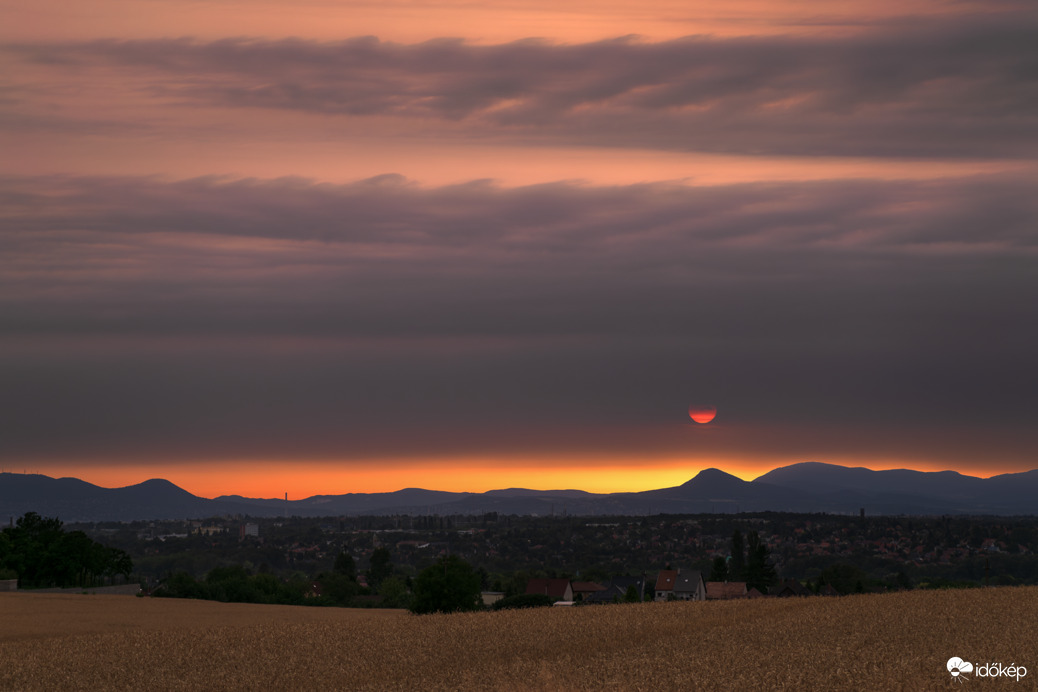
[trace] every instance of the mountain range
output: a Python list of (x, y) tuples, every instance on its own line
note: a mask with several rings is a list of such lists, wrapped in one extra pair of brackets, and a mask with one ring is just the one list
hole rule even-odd
[(1000, 475), (985, 479), (950, 471), (876, 470), (807, 462), (778, 468), (748, 482), (718, 469), (705, 469), (680, 486), (640, 492), (598, 494), (575, 490), (502, 489), (479, 493), (437, 491), (412, 488), (387, 493), (319, 495), (299, 500), (245, 498), (234, 494), (210, 499), (197, 497), (166, 480), (154, 479), (122, 488), (103, 488), (75, 478), (56, 478), (35, 474), (0, 473), (0, 522), (32, 511), (68, 522), (197, 519), (227, 514), (257, 517), (300, 516), (475, 514), (490, 512), (521, 515), (640, 515), (666, 513), (721, 513), (775, 511), (855, 514), (862, 510), (871, 515), (939, 515), (943, 514), (1012, 515), (1038, 514), (1038, 470)]

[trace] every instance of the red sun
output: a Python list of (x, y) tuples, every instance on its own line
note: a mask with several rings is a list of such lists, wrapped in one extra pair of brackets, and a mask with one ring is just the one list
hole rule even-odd
[(716, 406), (690, 405), (689, 408), (689, 415), (692, 420), (698, 423), (703, 424), (709, 423), (715, 418), (717, 411)]

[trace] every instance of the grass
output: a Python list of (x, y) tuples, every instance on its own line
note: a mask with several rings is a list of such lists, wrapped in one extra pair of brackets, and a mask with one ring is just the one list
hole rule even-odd
[[(975, 663), (1015, 664), (1029, 668), (1021, 689), (1033, 688), (1038, 674), (1038, 586), (823, 598), (694, 603), (635, 604), (579, 608), (552, 608), (452, 615), (413, 616), (397, 611), (267, 606), (109, 596), (0, 594), (0, 690), (148, 689), (153, 690), (605, 690), (843, 690), (943, 690), (959, 688), (944, 666), (953, 655)], [(971, 678), (970, 686), (1017, 685), (1016, 681)]]

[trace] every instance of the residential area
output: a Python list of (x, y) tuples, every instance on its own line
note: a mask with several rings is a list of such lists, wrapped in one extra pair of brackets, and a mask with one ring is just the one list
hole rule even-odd
[[(775, 574), (767, 588), (746, 587), (745, 597), (777, 595), (774, 586), (798, 584), (811, 593), (877, 591), (934, 586), (1038, 583), (1038, 520), (1033, 517), (899, 517), (764, 513), (732, 515), (663, 515), (639, 517), (604, 517), (432, 516), (342, 517), (338, 519), (217, 517), (186, 522), (99, 523), (71, 526), (132, 555), (136, 576), (152, 585), (181, 570), (199, 579), (213, 569), (238, 564), (251, 573), (268, 573), (283, 579), (309, 579), (331, 568), (341, 552), (353, 559), (362, 588), (373, 588), (366, 580), (374, 551), (387, 554), (394, 574), (405, 583), (444, 555), (457, 555), (478, 569), (484, 591), (510, 596), (527, 593), (531, 580), (565, 580), (578, 586), (567, 600), (588, 602), (625, 600), (632, 585), (642, 601), (649, 592), (655, 600), (744, 596), (738, 579), (728, 579), (729, 586), (708, 588), (717, 566), (733, 558), (732, 534), (755, 534), (767, 552), (767, 565)], [(701, 590), (681, 580), (695, 582), (697, 573), (704, 583)]]
[[(544, 578), (530, 579), (527, 583), (526, 595), (547, 595), (557, 605), (600, 604), (649, 601), (695, 601), (822, 596), (836, 596), (841, 594), (829, 583), (816, 593), (796, 579), (777, 581), (764, 593), (743, 581), (705, 581), (703, 573), (695, 570), (662, 570), (658, 574), (635, 577), (616, 577), (603, 584), (592, 582), (573, 581), (563, 578)], [(484, 605), (491, 605), (500, 598), (505, 597), (503, 593), (484, 592)]]

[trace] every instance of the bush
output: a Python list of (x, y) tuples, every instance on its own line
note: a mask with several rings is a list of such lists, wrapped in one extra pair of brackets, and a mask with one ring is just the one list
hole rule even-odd
[(524, 594), (504, 598), (492, 604), (491, 608), (495, 610), (527, 608), (551, 606), (553, 602), (552, 598), (545, 594)]
[(377, 593), (383, 598), (382, 605), (389, 608), (407, 608), (411, 602), (411, 596), (405, 581), (401, 578), (396, 576), (390, 576), (383, 579), (382, 580)]
[(454, 555), (450, 555), (442, 558), (435, 564), (422, 571), (415, 580), (410, 611), (417, 614), (437, 612), (452, 612), (478, 610), (482, 605), (480, 598), (481, 582), (479, 575), (469, 563)]

